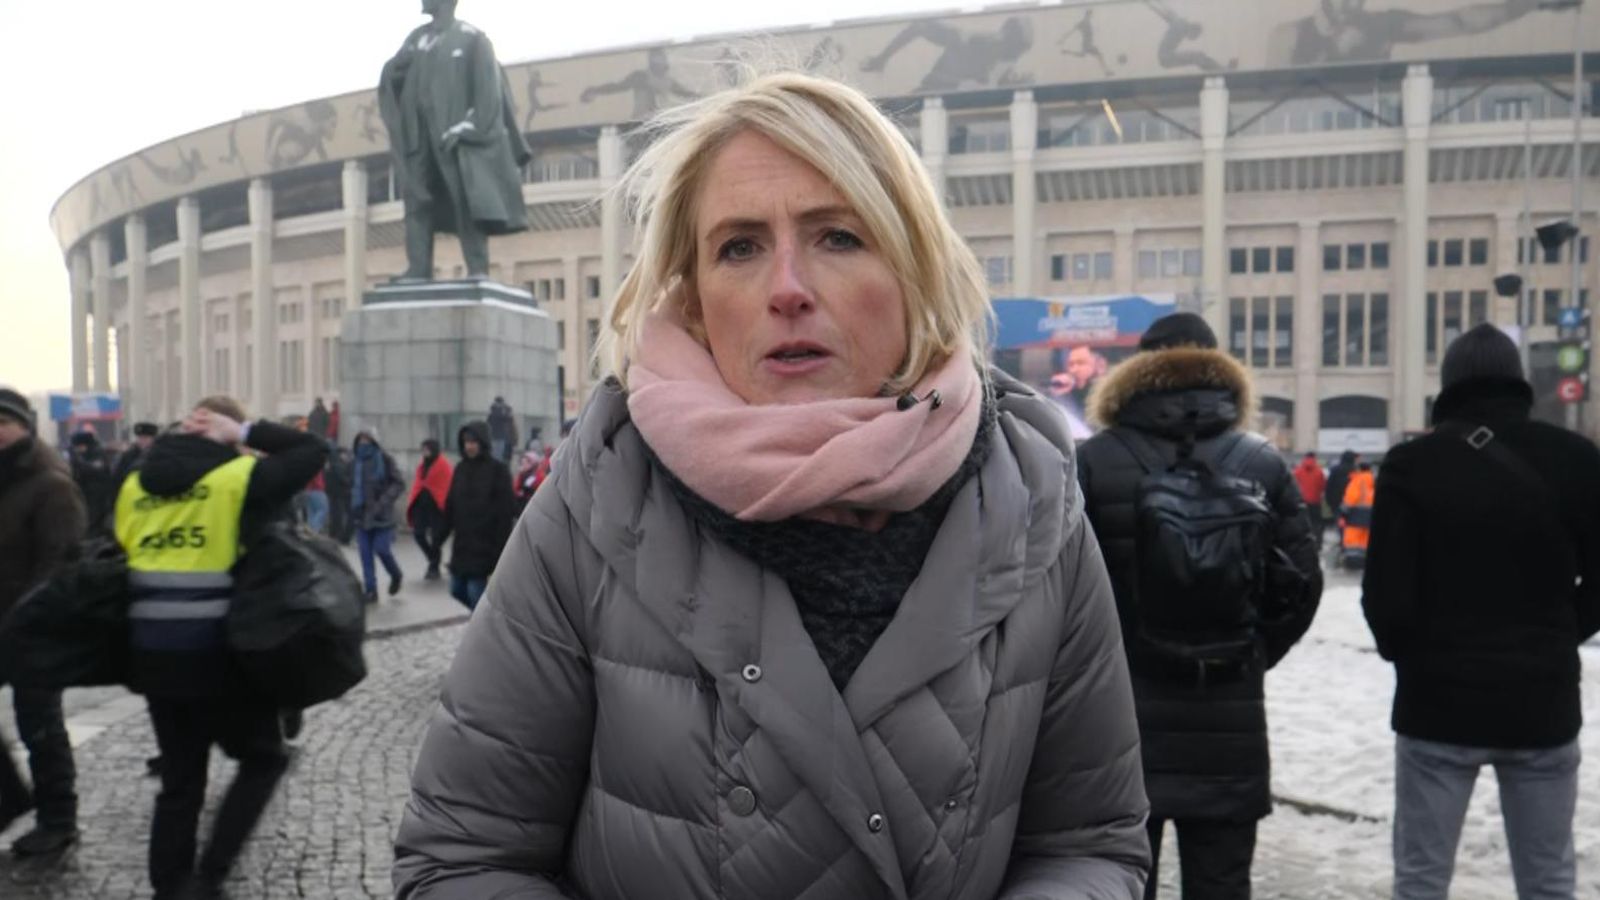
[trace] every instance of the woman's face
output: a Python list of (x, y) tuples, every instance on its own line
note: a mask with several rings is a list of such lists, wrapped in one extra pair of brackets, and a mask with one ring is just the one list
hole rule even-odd
[(695, 228), (697, 255), (692, 284), (710, 349), (723, 379), (738, 396), (752, 404), (799, 403), (836, 398), (877, 396), (907, 355), (906, 316), (901, 286), (859, 217), (838, 190), (818, 171), (756, 132), (747, 130), (730, 140), (709, 163), (698, 200)]

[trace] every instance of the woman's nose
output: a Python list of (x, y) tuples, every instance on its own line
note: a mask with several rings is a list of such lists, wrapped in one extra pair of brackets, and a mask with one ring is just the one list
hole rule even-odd
[(778, 316), (791, 317), (807, 314), (814, 309), (814, 298), (798, 253), (792, 242), (782, 241), (774, 254), (769, 287), (769, 310)]

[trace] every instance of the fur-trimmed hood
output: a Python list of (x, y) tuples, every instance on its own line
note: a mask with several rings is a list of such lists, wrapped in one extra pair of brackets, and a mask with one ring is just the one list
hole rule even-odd
[(1231, 429), (1247, 430), (1254, 426), (1258, 401), (1250, 374), (1240, 362), (1220, 350), (1188, 347), (1140, 352), (1114, 367), (1093, 388), (1088, 403), (1088, 417), (1098, 428), (1120, 424), (1168, 435), (1192, 433), (1201, 438)]

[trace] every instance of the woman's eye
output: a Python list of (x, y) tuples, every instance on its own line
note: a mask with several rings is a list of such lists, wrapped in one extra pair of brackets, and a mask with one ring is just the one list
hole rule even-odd
[(747, 238), (734, 238), (726, 242), (719, 248), (717, 256), (719, 260), (737, 261), (750, 258), (755, 253), (755, 245), (753, 241)]
[(824, 237), (824, 243), (829, 249), (839, 250), (858, 249), (864, 247), (864, 242), (854, 234), (846, 230), (835, 228), (828, 231)]

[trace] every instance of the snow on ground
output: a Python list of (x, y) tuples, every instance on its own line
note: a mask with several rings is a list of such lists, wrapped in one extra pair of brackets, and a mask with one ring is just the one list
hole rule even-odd
[[(1379, 657), (1361, 614), (1359, 582), (1349, 575), (1331, 574), (1317, 619), (1307, 636), (1267, 678), (1275, 797), (1302, 805), (1278, 804), (1275, 813), (1260, 824), (1255, 870), (1256, 897), (1289, 900), (1365, 900), (1389, 896), (1392, 876), (1391, 837), (1394, 739), (1389, 723), (1394, 678), (1391, 666)], [(1462, 835), (1451, 894), (1452, 900), (1504, 900), (1515, 897), (1493, 773), (1487, 768), (1480, 776)], [(1600, 760), (1600, 726), (1588, 725), (1580, 738), (1584, 753), (1575, 826), (1580, 897), (1600, 897), (1600, 794), (1593, 789)], [(1600, 646), (1583, 647), (1584, 721), (1600, 723)], [(1162, 898), (1177, 898), (1177, 854), (1170, 833), (1162, 853)]]

